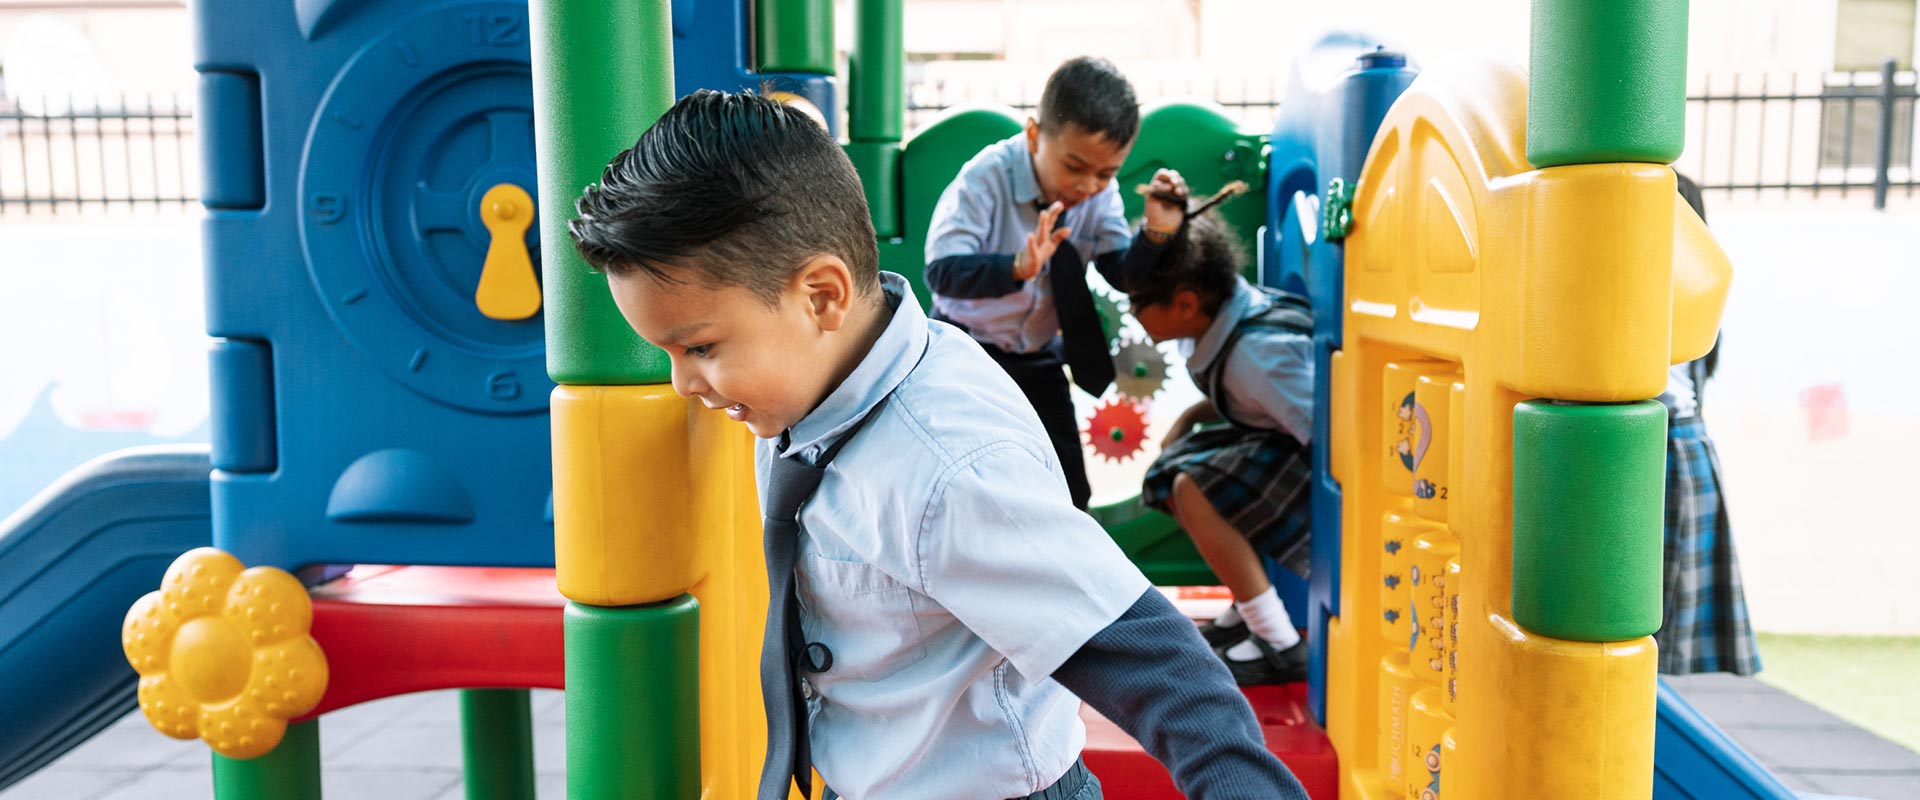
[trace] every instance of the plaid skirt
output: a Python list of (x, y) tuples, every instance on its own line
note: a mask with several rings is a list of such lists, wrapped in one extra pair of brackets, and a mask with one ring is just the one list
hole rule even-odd
[(1669, 431), (1664, 542), (1663, 626), (1655, 634), (1659, 655), (1659, 671), (1670, 675), (1723, 671), (1748, 676), (1759, 671), (1761, 664), (1750, 623), (1724, 499), (1721, 492), (1720, 467), (1715, 446), (1698, 418), (1676, 420)]
[(1171, 444), (1149, 467), (1143, 480), (1142, 500), (1145, 505), (1171, 514), (1169, 503), (1176, 475), (1186, 473), (1220, 514), (1250, 541), (1255, 550), (1276, 559), (1281, 565), (1303, 577), (1308, 575), (1311, 558), (1309, 543), (1309, 516), (1312, 461), (1310, 448), (1287, 433), (1223, 426), (1197, 431)]

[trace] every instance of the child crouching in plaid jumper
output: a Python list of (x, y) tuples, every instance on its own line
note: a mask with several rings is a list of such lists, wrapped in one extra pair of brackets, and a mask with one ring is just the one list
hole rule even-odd
[[(1244, 259), (1225, 225), (1206, 212), (1230, 195), (1226, 191), (1190, 210), (1176, 231), (1144, 230), (1135, 247), (1163, 247), (1161, 257), (1132, 259), (1126, 281), (1132, 312), (1154, 341), (1179, 341), (1194, 381), (1207, 398), (1181, 415), (1166, 446), (1144, 477), (1143, 502), (1173, 515), (1193, 539), (1199, 553), (1234, 596), (1235, 602), (1222, 617), (1201, 629), (1242, 686), (1305, 680), (1309, 651), (1267, 577), (1261, 555), (1269, 555), (1304, 577), (1309, 565), (1309, 489), (1313, 400), (1312, 319), (1304, 298), (1251, 285), (1239, 276)], [(1176, 173), (1162, 170), (1150, 188), (1148, 203), (1187, 205), (1185, 186)], [(1194, 430), (1196, 424), (1224, 419), (1229, 425)]]

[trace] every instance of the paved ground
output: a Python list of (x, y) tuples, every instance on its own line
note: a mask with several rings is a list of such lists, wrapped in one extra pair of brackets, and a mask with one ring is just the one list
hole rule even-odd
[[(1675, 687), (1792, 787), (1812, 797), (1828, 795), (1886, 800), (1920, 797), (1920, 756), (1759, 681), (1723, 676), (1702, 676), (1673, 681)], [(459, 800), (463, 798), (457, 696), (452, 692), (432, 692), (369, 703), (326, 718), (321, 729), (325, 795), (336, 800)], [(178, 742), (154, 732), (136, 713), (33, 777), (0, 794), (0, 800), (192, 800), (211, 797), (210, 762), (206, 748), (197, 741)], [(563, 742), (564, 704), (559, 692), (536, 690), (533, 704), (539, 796), (553, 800), (565, 797)]]

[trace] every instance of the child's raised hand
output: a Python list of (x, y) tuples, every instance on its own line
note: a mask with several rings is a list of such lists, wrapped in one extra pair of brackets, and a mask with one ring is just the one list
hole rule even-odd
[(1071, 235), (1071, 229), (1066, 227), (1053, 228), (1064, 207), (1061, 203), (1055, 202), (1041, 212), (1035, 230), (1028, 235), (1023, 251), (1016, 254), (1013, 266), (1013, 277), (1017, 280), (1030, 280), (1036, 276), (1041, 265), (1049, 260), (1059, 245)]
[(1163, 168), (1158, 170), (1147, 188), (1145, 207), (1145, 224), (1148, 229), (1165, 234), (1175, 232), (1184, 220), (1189, 192), (1185, 179), (1175, 170)]

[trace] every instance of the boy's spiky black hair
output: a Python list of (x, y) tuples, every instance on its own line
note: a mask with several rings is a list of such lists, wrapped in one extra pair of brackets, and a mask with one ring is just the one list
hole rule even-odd
[(850, 162), (832, 136), (801, 111), (761, 95), (702, 90), (679, 100), (629, 149), (612, 158), (598, 184), (588, 187), (576, 204), (577, 218), (568, 224), (580, 255), (593, 267), (616, 277), (638, 272), (658, 280), (677, 283), (692, 275), (712, 286), (741, 286), (772, 303), (807, 259), (824, 253), (845, 260), (862, 295), (878, 290), (877, 247), (861, 183)]
[(1065, 62), (1052, 73), (1045, 86), (1037, 111), (1042, 132), (1053, 134), (1070, 125), (1118, 144), (1131, 143), (1140, 129), (1139, 105), (1132, 86), (1118, 68), (1105, 59), (1081, 56)]

